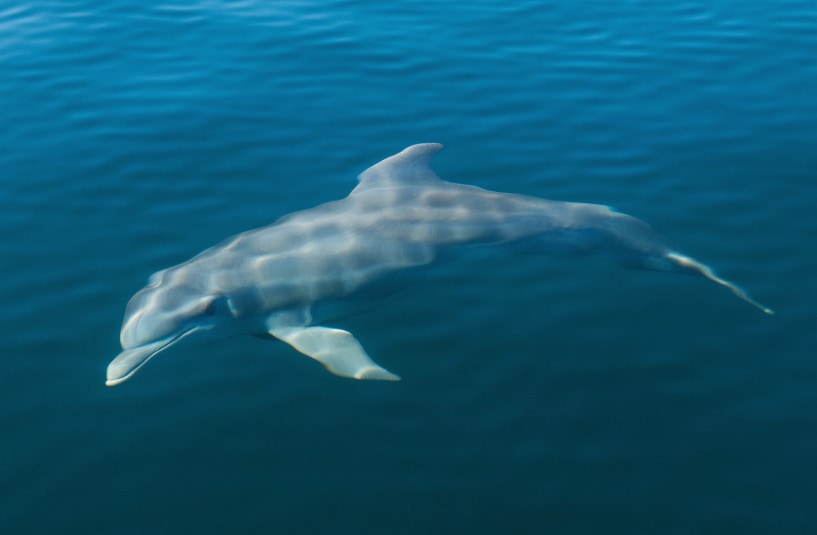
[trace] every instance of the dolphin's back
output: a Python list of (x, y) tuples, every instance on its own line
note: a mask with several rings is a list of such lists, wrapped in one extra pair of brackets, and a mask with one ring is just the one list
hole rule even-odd
[(527, 237), (581, 226), (581, 211), (592, 205), (558, 202), (521, 195), (494, 192), (472, 186), (443, 181), (431, 169), (430, 160), (442, 147), (436, 144), (415, 145), (371, 167), (360, 175), (358, 186), (345, 198), (285, 216), (269, 226), (243, 233), (228, 239), (178, 267), (208, 278), (211, 291), (229, 295), (234, 303), (243, 303), (247, 314), (326, 298), (346, 295), (389, 272), (431, 264), (443, 252), (460, 247), (515, 242)]
[[(211, 290), (230, 296), (234, 303), (241, 303), (247, 314), (349, 294), (368, 282), (392, 271), (429, 264), (434, 261), (446, 236), (457, 232), (451, 229), (441, 232), (432, 215), (427, 215), (426, 220), (410, 222), (411, 208), (399, 205), (377, 204), (370, 194), (334, 202), (290, 215), (269, 226), (236, 235), (211, 248), (175, 269), (185, 270), (190, 278), (206, 277)], [(428, 240), (435, 235), (439, 240)], [(385, 196), (394, 196), (394, 191)]]

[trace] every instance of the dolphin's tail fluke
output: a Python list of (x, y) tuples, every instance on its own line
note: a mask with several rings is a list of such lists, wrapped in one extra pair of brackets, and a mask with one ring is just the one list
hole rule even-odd
[(743, 290), (731, 282), (719, 277), (706, 265), (692, 258), (676, 252), (671, 252), (667, 254), (667, 258), (679, 266), (698, 273), (710, 280), (731, 290), (736, 296), (754, 306), (769, 315), (775, 315), (773, 310), (759, 303), (752, 298)]

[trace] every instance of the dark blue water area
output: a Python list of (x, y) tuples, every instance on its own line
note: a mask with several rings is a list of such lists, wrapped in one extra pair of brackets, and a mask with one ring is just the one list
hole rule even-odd
[[(817, 528), (817, 340), (815, 322), (817, 255), (817, 4), (807, 0), (427, 2), (314, 1), (282, 2), (0, 1), (0, 359), (0, 533), (814, 533)], [(705, 279), (627, 269), (588, 259), (490, 254), (441, 267), (429, 280), (331, 324), (354, 333), (375, 360), (404, 378), (400, 383), (356, 381), (333, 376), (286, 345), (245, 336), (166, 351), (123, 385), (105, 387), (105, 367), (119, 352), (119, 332), (126, 303), (154, 271), (180, 263), (232, 234), (268, 224), (285, 214), (346, 196), (363, 169), (415, 142), (445, 143), (433, 166), (447, 180), (545, 198), (606, 204), (643, 219), (778, 312), (770, 318)]]

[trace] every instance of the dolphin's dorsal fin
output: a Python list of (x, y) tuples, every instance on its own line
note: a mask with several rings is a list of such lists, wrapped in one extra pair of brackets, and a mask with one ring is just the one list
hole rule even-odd
[(352, 193), (371, 188), (385, 188), (419, 184), (440, 181), (441, 179), (435, 174), (430, 165), (431, 160), (444, 146), (436, 143), (426, 143), (413, 145), (394, 155), (383, 160), (369, 168), (359, 175), (359, 184)]

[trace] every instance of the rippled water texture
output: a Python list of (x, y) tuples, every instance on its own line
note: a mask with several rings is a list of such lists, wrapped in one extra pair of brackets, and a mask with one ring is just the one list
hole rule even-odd
[[(814, 327), (817, 220), (817, 4), (803, 0), (648, 2), (644, 1), (398, 2), (343, 1), (158, 3), (71, 1), (0, 3), (0, 261), (0, 356), (0, 533), (811, 533), (817, 531), (817, 338)], [(355, 382), (333, 376), (283, 344), (243, 337), (161, 355), (125, 385), (105, 388), (105, 366), (119, 351), (118, 335), (125, 304), (154, 271), (176, 264), (233, 234), (270, 223), (284, 214), (346, 196), (361, 170), (412, 143), (444, 142), (434, 168), (447, 180), (547, 198), (605, 204), (643, 219), (779, 312), (771, 319), (707, 281), (572, 259), (497, 255), (446, 266), (426, 283), (332, 325), (353, 331), (376, 361), (403, 377), (400, 383)]]

